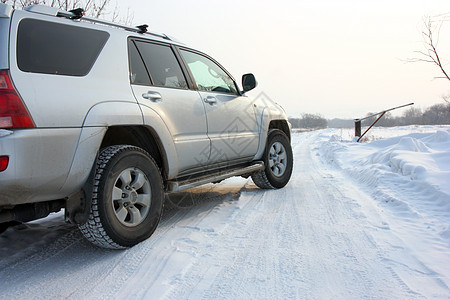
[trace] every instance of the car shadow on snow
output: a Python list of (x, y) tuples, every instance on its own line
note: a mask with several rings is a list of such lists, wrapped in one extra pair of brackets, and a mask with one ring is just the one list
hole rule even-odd
[[(104, 249), (96, 247), (86, 240), (78, 230), (76, 225), (65, 223), (63, 210), (61, 212), (52, 214), (46, 218), (8, 228), (4, 233), (0, 234), (0, 271), (17, 264), (22, 264), (25, 259), (29, 265), (38, 264), (44, 258), (48, 259), (53, 256), (66, 257), (71, 260), (77, 257), (82, 260), (77, 262), (78, 266), (86, 266), (94, 261), (122, 255), (126, 251)], [(224, 182), (216, 185), (210, 184), (181, 192), (166, 195), (165, 205), (159, 228), (170, 228), (182, 220), (194, 217), (229, 202), (238, 201), (240, 196), (241, 192), (259, 189), (250, 181), (242, 179), (238, 181)]]

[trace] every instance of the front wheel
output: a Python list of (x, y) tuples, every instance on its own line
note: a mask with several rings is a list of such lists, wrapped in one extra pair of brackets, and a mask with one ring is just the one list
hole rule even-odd
[(288, 138), (284, 132), (276, 129), (269, 132), (265, 151), (263, 156), (263, 160), (265, 164), (265, 169), (252, 175), (252, 179), (257, 186), (264, 189), (272, 189), (284, 187), (289, 181), (291, 176), (293, 165), (293, 156), (291, 146)]
[(133, 246), (149, 237), (157, 227), (162, 213), (164, 194), (161, 176), (157, 165), (147, 152), (140, 148), (127, 145), (109, 146), (102, 150), (97, 160), (96, 169), (93, 183), (91, 207), (88, 221), (79, 227), (84, 236), (91, 242), (96, 245), (104, 248), (121, 249)]

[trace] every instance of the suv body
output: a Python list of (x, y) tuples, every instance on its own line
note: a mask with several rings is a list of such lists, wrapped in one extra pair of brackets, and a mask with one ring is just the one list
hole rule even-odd
[[(257, 185), (264, 188), (280, 188), (288, 182), (292, 168), (292, 153), (290, 147), (290, 127), (283, 109), (271, 101), (250, 99), (243, 93), (257, 86), (252, 74), (243, 75), (244, 91), (240, 91), (233, 77), (211, 57), (160, 34), (145, 32), (145, 27), (133, 28), (81, 16), (75, 12), (65, 12), (54, 8), (36, 5), (23, 10), (14, 10), (7, 5), (0, 3), (0, 223), (22, 222), (46, 216), (65, 207), (67, 220), (78, 224), (87, 238), (99, 246), (118, 248), (130, 246), (149, 236), (158, 223), (165, 193), (174, 192), (209, 182), (216, 182), (231, 176), (252, 176)], [(122, 236), (107, 225), (115, 216), (123, 230)], [(125, 232), (143, 226), (147, 223), (137, 236)], [(151, 193), (150, 202), (140, 205), (139, 200)], [(103, 212), (95, 210), (101, 205), (105, 206)], [(116, 196), (127, 200), (114, 201)], [(152, 221), (145, 219), (153, 213)], [(100, 189), (104, 196), (97, 196)]]

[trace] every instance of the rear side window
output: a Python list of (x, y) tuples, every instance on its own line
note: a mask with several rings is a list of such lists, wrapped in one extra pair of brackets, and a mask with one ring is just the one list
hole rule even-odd
[(134, 43), (131, 40), (128, 45), (129, 47), (129, 51), (130, 73), (130, 80), (132, 84), (141, 85), (151, 85), (151, 81), (145, 66), (137, 49)]
[(107, 32), (38, 20), (32, 19), (24, 19), (19, 24), (17, 44), (17, 61), (19, 69), (25, 72), (78, 76), (85, 76), (89, 72), (109, 37)]
[[(187, 89), (188, 87), (186, 80), (178, 61), (173, 51), (170, 46), (138, 41), (135, 41), (136, 45), (148, 71), (153, 85), (165, 87)], [(145, 79), (145, 77), (142, 71), (136, 69), (136, 63), (133, 67), (133, 59), (132, 62), (132, 76), (131, 74), (132, 83), (138, 84), (142, 84)], [(136, 77), (133, 81), (133, 77), (136, 72)]]

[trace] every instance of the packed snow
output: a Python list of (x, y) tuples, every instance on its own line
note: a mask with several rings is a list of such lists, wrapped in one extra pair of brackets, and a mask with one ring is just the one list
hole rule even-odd
[(406, 126), (371, 130), (363, 143), (356, 143), (350, 129), (329, 129), (293, 134), (292, 141), (295, 163), (292, 179), (285, 188), (278, 190), (259, 190), (250, 179), (232, 178), (215, 185), (211, 184), (169, 196), (161, 223), (152, 237), (129, 250), (117, 251), (96, 248), (84, 239), (75, 226), (64, 223), (62, 211), (43, 219), (10, 228), (0, 236), (0, 299), (66, 298), (73, 299), (346, 299), (424, 299), (450, 299), (450, 132), (450, 126)]

